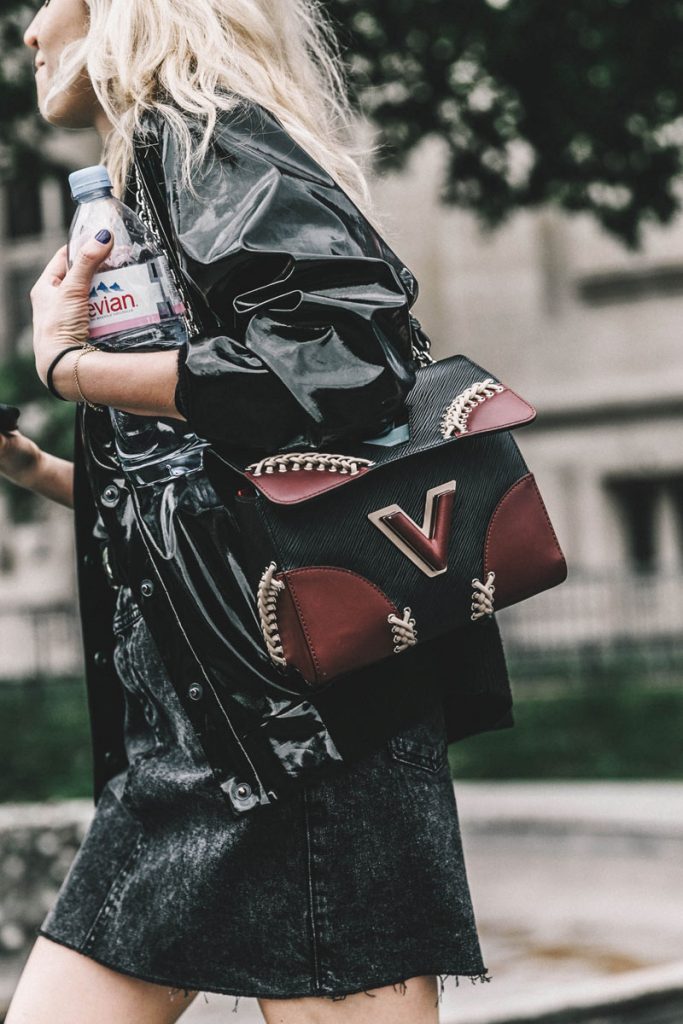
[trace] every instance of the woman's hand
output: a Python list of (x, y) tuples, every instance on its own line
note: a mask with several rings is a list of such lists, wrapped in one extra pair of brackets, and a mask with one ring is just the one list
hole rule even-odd
[(0, 473), (14, 482), (23, 486), (29, 486), (25, 481), (30, 481), (38, 466), (41, 454), (41, 450), (37, 444), (17, 429), (7, 434), (0, 433)]
[(73, 508), (73, 463), (44, 451), (33, 441), (16, 429), (8, 434), (0, 434), (0, 474), (5, 476), (14, 483), (69, 508)]
[(37, 373), (43, 383), (47, 385), (47, 371), (53, 359), (61, 349), (74, 344), (84, 344), (88, 341), (89, 331), (88, 297), (92, 284), (92, 277), (111, 251), (115, 240), (109, 231), (109, 237), (106, 242), (99, 241), (96, 236), (86, 242), (79, 251), (70, 270), (67, 263), (67, 245), (62, 246), (51, 259), (31, 290), (30, 295), (33, 308), (33, 343)]

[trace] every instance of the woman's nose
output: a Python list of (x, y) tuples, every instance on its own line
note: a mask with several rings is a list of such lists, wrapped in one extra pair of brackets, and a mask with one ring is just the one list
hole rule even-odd
[(23, 37), (23, 41), (26, 46), (37, 49), (38, 45), (36, 30), (37, 22), (37, 16), (33, 19), (25, 31)]

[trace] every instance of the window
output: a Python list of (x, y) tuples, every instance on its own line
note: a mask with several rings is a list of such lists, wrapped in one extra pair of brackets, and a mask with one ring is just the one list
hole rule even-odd
[(41, 235), (43, 228), (43, 222), (40, 183), (36, 180), (28, 178), (10, 181), (4, 189), (4, 195), (7, 235), (8, 239), (18, 239), (26, 236)]

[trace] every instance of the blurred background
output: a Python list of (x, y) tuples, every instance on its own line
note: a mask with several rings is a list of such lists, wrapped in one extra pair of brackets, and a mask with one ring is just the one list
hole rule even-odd
[[(499, 615), (515, 695), (515, 728), (451, 745), (450, 753), (475, 906), (493, 985), (447, 989), (442, 1019), (468, 1022), (528, 1020), (680, 1022), (683, 1018), (683, 489), (683, 4), (678, 0), (567, 0), (560, 6), (533, 0), (335, 0), (326, 4), (345, 53), (360, 131), (378, 150), (369, 173), (388, 241), (415, 273), (421, 289), (414, 308), (437, 358), (462, 351), (535, 405), (538, 419), (515, 435), (540, 487), (569, 565), (568, 581)], [(92, 807), (88, 721), (82, 670), (71, 512), (0, 480), (0, 849), (0, 957), (8, 987), (83, 835)], [(36, 377), (32, 355), (30, 289), (54, 251), (63, 244), (74, 209), (66, 180), (69, 171), (101, 159), (96, 132), (56, 130), (37, 116), (30, 54), (20, 41), (34, 5), (4, 0), (0, 22), (0, 401), (22, 406), (21, 429), (55, 455), (72, 456), (74, 406), (54, 400)], [(189, 1011), (206, 1020), (225, 1009), (216, 995)], [(244, 999), (238, 1009), (248, 1021), (254, 1008)]]

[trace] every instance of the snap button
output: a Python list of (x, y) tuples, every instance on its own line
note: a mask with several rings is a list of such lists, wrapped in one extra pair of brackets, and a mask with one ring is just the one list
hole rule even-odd
[(107, 664), (108, 659), (106, 654), (102, 651), (96, 651), (94, 655), (94, 660), (95, 664), (99, 666)]
[(145, 597), (149, 597), (153, 592), (154, 588), (154, 584), (152, 580), (148, 579), (143, 579), (140, 586), (141, 594)]
[(203, 695), (203, 687), (198, 683), (193, 683), (188, 689), (188, 695), (192, 700), (197, 701), (201, 699)]
[(250, 785), (246, 782), (236, 783), (235, 793), (237, 798), (241, 800), (245, 800), (249, 798), (252, 793), (252, 789)]
[(108, 484), (102, 492), (102, 503), (111, 508), (116, 505), (120, 497), (119, 488), (114, 484)]

